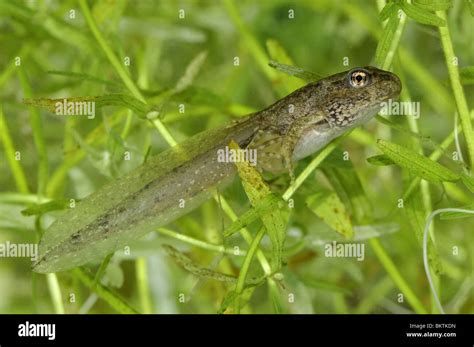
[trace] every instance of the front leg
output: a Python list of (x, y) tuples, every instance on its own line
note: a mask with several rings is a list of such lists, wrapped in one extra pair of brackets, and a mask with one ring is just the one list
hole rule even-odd
[(286, 133), (282, 138), (282, 145), (281, 154), (284, 160), (285, 166), (288, 171), (291, 180), (291, 184), (293, 184), (295, 180), (293, 161), (293, 154), (297, 145), (299, 141), (302, 137), (304, 132), (312, 125), (316, 123), (322, 119), (322, 117), (317, 115), (307, 115), (307, 116), (296, 119), (292, 124)]
[(309, 115), (304, 117), (298, 118), (284, 130), (273, 127), (262, 129), (258, 132), (248, 146), (248, 148), (256, 149), (258, 152), (257, 166), (259, 170), (274, 173), (288, 172), (292, 183), (294, 182), (295, 178), (294, 174), (293, 153), (298, 142), (301, 138), (304, 132), (313, 124), (322, 119), (313, 115)]
[(287, 170), (290, 176), (291, 184), (293, 184), (295, 180), (293, 161), (292, 158), (294, 150), (299, 139), (300, 132), (297, 131), (297, 129), (293, 130), (291, 129), (287, 135), (283, 137), (281, 154)]

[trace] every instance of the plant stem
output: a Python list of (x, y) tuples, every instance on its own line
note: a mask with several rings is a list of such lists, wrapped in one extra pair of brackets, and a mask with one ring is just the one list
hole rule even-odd
[(12, 172), (17, 188), (20, 193), (28, 194), (29, 192), (27, 181), (23, 170), (20, 164), (20, 160), (15, 160), (16, 153), (3, 113), (3, 108), (0, 103), (0, 138), (3, 143), (5, 152), (5, 156), (8, 162)]
[(140, 313), (133, 308), (123, 299), (119, 295), (108, 288), (100, 284), (101, 283), (96, 284), (93, 277), (87, 273), (83, 268), (77, 268), (72, 270), (74, 275), (87, 287), (94, 292), (116, 310), (120, 313), (125, 314), (135, 314)]
[(319, 153), (305, 168), (301, 173), (295, 180), (288, 188), (282, 196), (285, 201), (289, 200), (291, 197), (301, 185), (321, 163), (337, 146), (340, 141), (341, 141), (342, 137), (339, 137), (328, 145), (322, 150)]
[(128, 73), (122, 64), (119, 60), (115, 55), (113, 51), (110, 47), (106, 42), (104, 38), (100, 32), (93, 18), (86, 0), (79, 0), (79, 4), (82, 10), (85, 19), (89, 27), (97, 41), (99, 45), (103, 50), (106, 56), (119, 75), (122, 80), (126, 86), (136, 98), (145, 103), (147, 103), (145, 99), (130, 77)]
[(138, 257), (135, 264), (139, 296), (142, 310), (143, 313), (148, 314), (153, 313), (153, 307), (149, 288), (148, 273), (147, 259), (144, 257)]
[[(214, 197), (218, 202), (220, 201), (222, 208), (232, 221), (236, 221), (238, 218), (237, 216), (228, 203), (221, 195), (220, 199), (216, 194)], [(261, 265), (265, 275), (269, 276), (272, 272), (271, 267), (263, 252), (259, 248), (256, 255), (258, 260)], [(242, 228), (239, 232), (247, 243), (250, 245), (253, 241), (250, 231), (246, 228)]]
[(95, 285), (99, 284), (114, 254), (115, 253), (110, 253), (105, 257), (95, 275), (94, 280), (94, 285)]
[[(135, 97), (146, 104), (148, 103), (130, 77), (127, 71), (106, 42), (94, 21), (86, 0), (79, 0), (79, 3), (87, 23), (94, 36), (110, 62), (115, 69), (126, 86)], [(172, 146), (176, 145), (176, 142), (169, 132), (159, 119), (156, 119), (151, 122), (157, 129), (167, 142)]]
[(386, 54), (384, 58), (380, 63), (381, 69), (385, 70), (389, 70), (393, 62), (394, 56), (397, 51), (406, 21), (406, 15), (404, 14), (399, 19), (397, 27), (393, 36), (393, 38), (390, 45), (390, 48)]
[(446, 26), (439, 28), (440, 37), (446, 61), (446, 63), (457, 108), (461, 122), (467, 147), (470, 167), (472, 173), (472, 167), (474, 164), (474, 136), (467, 103), (460, 80), (459, 71), (457, 65), (457, 58), (455, 55), (450, 35), (448, 23), (445, 11), (437, 11), (436, 13), (438, 16), (446, 21)]
[(244, 288), (245, 282), (246, 277), (250, 267), (250, 265), (255, 254), (262, 239), (265, 234), (265, 228), (261, 228), (260, 230), (252, 241), (250, 247), (242, 265), (237, 282), (235, 291), (237, 295), (234, 302), (234, 312), (238, 315), (240, 312), (240, 296), (242, 293)]
[(410, 287), (400, 274), (395, 265), (386, 252), (378, 239), (373, 238), (368, 241), (374, 251), (379, 260), (389, 275), (398, 287), (406, 297), (408, 303), (412, 306), (416, 313), (421, 314), (426, 314), (427, 312), (422, 304), (411, 289)]
[[(223, 253), (231, 255), (235, 255), (234, 249), (226, 248), (222, 245), (213, 244), (200, 240), (191, 237), (183, 234), (181, 234), (166, 228), (157, 228), (157, 232), (168, 236), (184, 242), (197, 247), (208, 250), (216, 252)], [(248, 252), (244, 251), (240, 251), (238, 255), (243, 256)]]
[(60, 288), (56, 274), (52, 273), (48, 273), (50, 274), (47, 274), (47, 281), (49, 290), (52, 298), (53, 304), (55, 311), (55, 313), (60, 314), (64, 314), (65, 312), (64, 306), (62, 301), (62, 297)]
[[(28, 106), (30, 117), (30, 123), (38, 156), (39, 163), (38, 164), (38, 176), (37, 189), (38, 195), (43, 195), (46, 187), (49, 176), (48, 156), (46, 146), (43, 130), (42, 120), (38, 108), (32, 106)], [(18, 71), (25, 98), (32, 98), (32, 90), (25, 71), (22, 66)]]

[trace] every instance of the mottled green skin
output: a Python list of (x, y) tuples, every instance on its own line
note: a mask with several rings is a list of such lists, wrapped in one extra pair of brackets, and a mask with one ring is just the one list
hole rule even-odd
[(232, 180), (236, 172), (235, 164), (218, 162), (217, 151), (227, 146), (233, 139), (241, 148), (257, 149), (257, 167), (262, 171), (278, 172), (287, 170), (292, 174), (292, 163), (319, 150), (334, 138), (356, 126), (365, 123), (379, 111), (381, 102), (398, 96), (401, 88), (399, 79), (393, 74), (370, 67), (365, 67), (371, 79), (365, 88), (354, 88), (349, 84), (347, 71), (326, 78), (297, 90), (264, 110), (221, 129), (210, 130), (195, 136), (176, 147), (165, 151), (123, 177), (101, 188), (58, 219), (45, 233), (40, 244), (40, 260), (33, 266), (36, 272), (53, 272), (62, 271), (94, 261), (99, 261), (108, 254), (127, 245), (131, 242), (158, 227), (169, 223), (192, 210), (210, 197), (217, 186), (224, 186)]

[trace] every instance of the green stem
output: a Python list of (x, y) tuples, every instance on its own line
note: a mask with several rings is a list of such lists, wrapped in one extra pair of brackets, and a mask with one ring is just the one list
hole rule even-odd
[[(435, 150), (430, 154), (429, 159), (436, 161), (440, 159), (443, 154), (444, 150), (445, 150), (454, 142), (455, 136), (455, 131), (457, 130), (453, 130), (443, 141), (436, 150)], [(415, 190), (418, 185), (421, 181), (421, 178), (417, 177), (412, 181), (410, 183), (403, 195), (403, 199), (406, 200)], [(457, 131), (459, 134), (461, 130), (459, 127)]]
[(65, 312), (64, 306), (62, 301), (62, 297), (60, 288), (56, 274), (52, 273), (48, 273), (50, 274), (47, 274), (47, 281), (49, 290), (52, 298), (53, 304), (55, 311), (55, 313), (60, 314), (64, 314)]
[[(238, 218), (237, 216), (228, 203), (221, 195), (220, 199), (216, 194), (214, 197), (216, 201), (220, 202), (221, 205), (224, 212), (228, 215), (232, 222), (236, 221)], [(265, 275), (269, 276), (272, 272), (270, 264), (263, 253), (259, 248), (256, 255), (258, 260), (261, 265)], [(250, 245), (254, 241), (250, 232), (247, 228), (242, 228), (239, 232), (246, 242)]]
[(93, 18), (86, 0), (79, 0), (79, 4), (82, 10), (85, 19), (89, 27), (97, 41), (99, 45), (103, 50), (106, 56), (119, 75), (122, 80), (126, 86), (136, 98), (145, 103), (147, 103), (145, 99), (130, 77), (128, 73), (122, 64), (119, 60), (115, 55), (113, 51), (110, 47), (106, 42), (104, 38), (100, 32)]
[(144, 257), (140, 257), (136, 259), (135, 267), (136, 269), (136, 274), (138, 287), (138, 291), (141, 305), (143, 313), (148, 314), (153, 313), (153, 307), (149, 288), (148, 273), (147, 259)]
[(15, 151), (13, 143), (4, 117), (2, 105), (0, 103), (0, 138), (3, 142), (5, 154), (7, 160), (10, 166), (18, 191), (27, 195), (29, 192), (27, 181), (23, 170), (19, 160), (15, 160)]
[[(49, 176), (49, 170), (47, 149), (43, 132), (43, 126), (41, 117), (38, 108), (32, 106), (28, 106), (30, 117), (30, 123), (38, 156), (38, 176), (37, 191), (39, 195), (43, 195), (46, 187)], [(18, 71), (25, 98), (32, 98), (32, 90), (25, 71), (23, 67), (18, 70)]]
[[(222, 245), (213, 244), (200, 240), (191, 237), (183, 234), (181, 234), (166, 228), (159, 228), (156, 230), (160, 233), (181, 241), (200, 248), (215, 252), (228, 254), (231, 255), (235, 255), (234, 249), (226, 248)], [(239, 255), (243, 256), (248, 252), (244, 251), (239, 251)]]
[[(106, 42), (99, 30), (92, 16), (86, 0), (79, 0), (79, 4), (83, 12), (83, 14), (88, 25), (99, 45), (112, 65), (115, 69), (126, 86), (135, 97), (147, 105), (146, 99), (143, 96), (138, 88), (132, 80), (123, 65)], [(168, 144), (172, 146), (176, 145), (176, 142), (169, 132), (159, 119), (155, 119), (152, 123), (158, 130), (168, 143)]]
[(105, 301), (112, 307), (120, 313), (127, 314), (135, 314), (140, 313), (133, 308), (122, 298), (119, 295), (108, 288), (100, 284), (96, 284), (93, 277), (87, 273), (83, 268), (77, 268), (72, 270), (74, 275), (87, 287), (94, 292)]
[(448, 23), (445, 11), (437, 11), (436, 13), (438, 16), (446, 21), (446, 26), (439, 27), (440, 37), (446, 61), (446, 63), (456, 104), (464, 134), (464, 136), (467, 146), (469, 161), (472, 173), (472, 167), (474, 164), (474, 136), (467, 103), (460, 80), (459, 71), (456, 63), (457, 59), (455, 55), (450, 35)]
[[(429, 213), (432, 209), (432, 200), (429, 186), (427, 181), (423, 180), (420, 185), (421, 199), (423, 205), (424, 213)], [(416, 119), (412, 117), (408, 117), (407, 122), (408, 120), (409, 129), (414, 133), (419, 134), (419, 129), (418, 124)], [(401, 96), (401, 100), (404, 102), (411, 103), (412, 101), (409, 89), (406, 86), (402, 91)], [(424, 154), (423, 148), (419, 140), (415, 139), (411, 139), (411, 144), (415, 150), (417, 150), (421, 155), (425, 155)], [(430, 232), (433, 245), (435, 245), (434, 234), (434, 222), (430, 226)], [(401, 73), (400, 75), (403, 84), (406, 85), (404, 76)], [(432, 305), (432, 309), (436, 309), (436, 305)], [(414, 199), (420, 199), (417, 195)], [(430, 268), (432, 268), (432, 265), (430, 261)], [(420, 234), (423, 230), (419, 230)], [(436, 276), (436, 280), (438, 279)]]
[(405, 26), (406, 20), (406, 15), (404, 15), (399, 19), (397, 27), (394, 34), (390, 45), (390, 49), (387, 52), (382, 62), (380, 62), (381, 69), (385, 70), (389, 70), (393, 62), (394, 57), (399, 45), (401, 37), (402, 34)]
[(95, 285), (99, 284), (110, 262), (114, 254), (115, 253), (110, 253), (105, 257), (95, 275), (94, 280), (94, 285)]
[(305, 168), (301, 173), (295, 180), (288, 188), (283, 195), (283, 199), (286, 201), (290, 199), (291, 197), (301, 185), (322, 162), (337, 146), (340, 141), (341, 141), (342, 137), (339, 137), (328, 145), (321, 151), (319, 153)]
[(273, 80), (277, 78), (277, 72), (268, 65), (269, 58), (264, 50), (262, 49), (257, 40), (247, 28), (245, 25), (233, 0), (224, 0), (224, 5), (230, 17), (237, 29), (241, 35), (248, 49), (253, 56), (257, 64), (268, 79)]
[(372, 238), (369, 242), (377, 257), (389, 275), (395, 283), (405, 296), (408, 302), (418, 314), (426, 314), (427, 312), (423, 305), (412, 290), (408, 284), (401, 275), (397, 269), (395, 265), (386, 252), (378, 239)]
[(240, 311), (240, 297), (243, 291), (246, 277), (250, 268), (250, 263), (251, 265), (252, 260), (258, 249), (258, 247), (262, 239), (265, 234), (265, 228), (261, 228), (260, 230), (252, 241), (251, 244), (240, 271), (235, 290), (236, 296), (234, 303), (234, 312), (239, 315)]

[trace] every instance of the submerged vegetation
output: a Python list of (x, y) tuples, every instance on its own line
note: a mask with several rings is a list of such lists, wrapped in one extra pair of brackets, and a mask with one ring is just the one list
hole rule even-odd
[[(474, 243), (472, 211), (474, 207), (474, 133), (472, 128), (474, 65), (474, 6), (472, 1), (443, 0), (355, 1), (181, 1), (57, 1), (0, 1), (1, 44), (0, 71), (1, 100), (0, 114), (0, 313), (355, 313), (474, 313)], [(340, 138), (295, 166), (295, 180), (286, 175), (263, 177), (249, 162), (236, 163), (239, 178), (197, 209), (106, 257), (103, 261), (67, 271), (43, 275), (31, 272), (32, 259), (12, 254), (14, 247), (23, 244), (36, 245), (52, 222), (91, 193), (136, 168), (152, 157), (200, 132), (222, 126), (264, 108), (313, 80), (358, 66), (370, 65), (395, 72), (402, 81), (401, 103), (391, 103), (376, 119)], [(231, 142), (230, 148), (239, 151), (239, 145)], [(425, 274), (423, 252), (429, 272)]]

